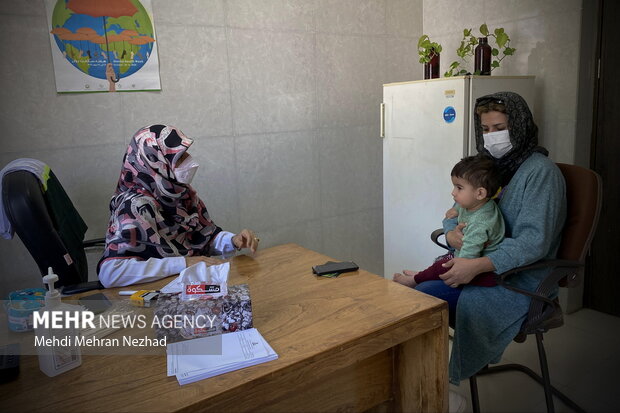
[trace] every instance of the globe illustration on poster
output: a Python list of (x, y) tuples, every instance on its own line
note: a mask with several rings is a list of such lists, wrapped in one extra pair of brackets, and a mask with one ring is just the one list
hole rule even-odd
[(139, 0), (58, 0), (54, 7), (51, 18), (51, 33), (60, 52), (71, 65), (86, 75), (109, 81), (112, 89), (114, 83), (135, 73), (143, 67), (152, 54), (155, 41), (154, 28), (148, 13)]

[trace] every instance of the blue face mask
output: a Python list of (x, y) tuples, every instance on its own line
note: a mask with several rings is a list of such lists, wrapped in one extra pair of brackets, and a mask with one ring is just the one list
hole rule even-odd
[(492, 156), (497, 159), (501, 158), (508, 152), (512, 149), (512, 145), (510, 139), (509, 131), (506, 128), (506, 130), (494, 132), (483, 134), (484, 144), (485, 149), (487, 149)]

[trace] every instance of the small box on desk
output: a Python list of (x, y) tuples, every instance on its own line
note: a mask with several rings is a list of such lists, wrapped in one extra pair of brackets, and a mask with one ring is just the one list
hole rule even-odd
[(181, 301), (181, 294), (160, 294), (158, 298), (155, 313), (158, 322), (156, 326), (156, 333), (158, 340), (166, 337), (168, 343), (220, 334), (253, 328), (251, 301), (248, 284), (228, 286), (228, 294), (222, 297), (205, 300), (197, 300)]

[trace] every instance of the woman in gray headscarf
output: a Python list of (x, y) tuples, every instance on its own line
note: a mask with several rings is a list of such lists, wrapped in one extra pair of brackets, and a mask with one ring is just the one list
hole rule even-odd
[[(441, 276), (442, 280), (418, 284), (417, 289), (448, 301), (455, 324), (455, 333), (449, 368), (450, 381), (455, 384), (475, 374), (487, 364), (499, 362), (504, 350), (516, 335), (528, 311), (530, 298), (500, 286), (482, 287), (468, 284), (478, 274), (491, 271), (499, 273), (543, 259), (554, 258), (559, 246), (566, 213), (565, 183), (559, 168), (547, 157), (548, 151), (538, 145), (538, 130), (528, 106), (522, 97), (513, 92), (500, 92), (477, 99), (474, 118), (478, 155), (493, 159), (501, 172), (502, 189), (497, 201), (505, 221), (506, 231), (505, 238), (495, 251), (477, 259), (455, 258), (446, 264), (451, 269)], [(519, 288), (533, 291), (548, 273), (548, 269), (522, 271), (508, 278), (507, 282)], [(448, 243), (457, 250), (461, 247), (463, 234), (455, 219), (446, 219), (443, 224)]]

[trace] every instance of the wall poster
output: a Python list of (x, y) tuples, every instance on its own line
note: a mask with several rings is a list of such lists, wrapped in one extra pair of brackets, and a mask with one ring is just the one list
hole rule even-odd
[(103, 92), (126, 91), (146, 91), (161, 90), (156, 37), (151, 5), (151, 0), (45, 0), (47, 13), (57, 92)]

